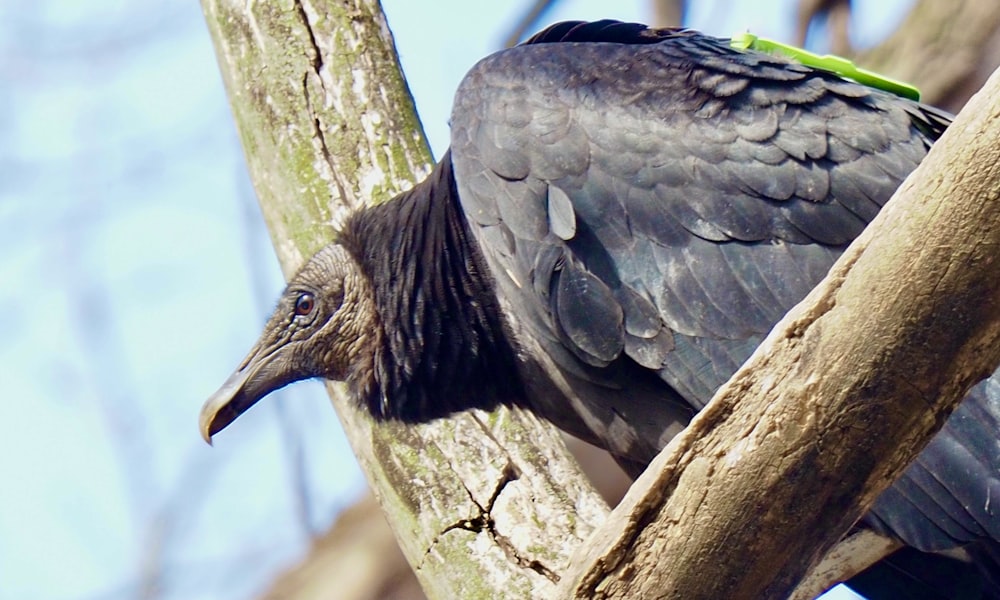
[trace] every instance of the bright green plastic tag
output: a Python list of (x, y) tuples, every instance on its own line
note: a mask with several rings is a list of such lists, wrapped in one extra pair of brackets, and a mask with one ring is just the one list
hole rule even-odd
[(749, 49), (772, 54), (780, 54), (798, 61), (805, 65), (835, 73), (867, 86), (883, 90), (916, 101), (920, 100), (920, 92), (916, 87), (858, 67), (848, 60), (834, 55), (818, 55), (799, 48), (747, 33), (733, 35), (730, 46), (739, 49)]

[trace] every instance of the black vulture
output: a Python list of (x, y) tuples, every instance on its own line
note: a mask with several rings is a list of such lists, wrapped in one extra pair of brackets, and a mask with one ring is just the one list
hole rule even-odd
[[(688, 31), (606, 21), (558, 23), (523, 45), (488, 56), (467, 74), (454, 99), (451, 148), (427, 179), (387, 203), (355, 212), (343, 225), (336, 242), (318, 252), (290, 281), (255, 348), (203, 409), (200, 426), (207, 440), (268, 393), (294, 381), (316, 376), (345, 381), (358, 402), (377, 418), (419, 422), (465, 409), (506, 403), (527, 407), (569, 433), (607, 449), (631, 473), (637, 473), (741, 365), (777, 321), (812, 288), (879, 210), (951, 121), (948, 115), (927, 106), (777, 56), (735, 49), (727, 41)], [(997, 597), (1000, 524), (992, 498), (1000, 499), (1000, 380), (995, 376), (977, 385), (913, 465), (879, 500), (862, 524), (922, 552), (945, 552), (984, 575), (980, 596)]]

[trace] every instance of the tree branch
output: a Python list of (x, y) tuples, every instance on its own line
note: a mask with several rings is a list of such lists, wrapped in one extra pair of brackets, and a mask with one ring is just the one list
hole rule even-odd
[(685, 21), (686, 5), (685, 0), (651, 0), (650, 5), (650, 13), (652, 14), (651, 25), (657, 27), (682, 27)]
[(528, 32), (537, 28), (537, 24), (544, 14), (552, 8), (557, 0), (535, 0), (528, 10), (524, 11), (508, 34), (505, 35), (503, 45), (505, 48), (514, 46), (521, 42), (526, 36)]
[(832, 53), (844, 56), (851, 52), (851, 43), (849, 34), (851, 15), (851, 0), (799, 0), (796, 6), (794, 44), (805, 48), (810, 27), (813, 22), (825, 18), (830, 46)]
[(993, 0), (919, 0), (898, 29), (877, 47), (862, 53), (854, 59), (866, 68), (915, 84), (921, 89), (923, 101), (955, 111), (959, 110), (967, 97), (982, 86), (988, 76), (1000, 62), (1000, 12)]
[[(390, 32), (376, 0), (338, 1), (244, 2), (240, 0), (202, 0), (257, 195), (286, 275), (294, 272), (305, 258), (330, 241), (336, 224), (358, 204), (389, 197), (429, 172), (430, 156), (397, 60)], [(416, 428), (392, 422), (378, 427), (344, 395), (339, 386), (330, 385), (331, 396), (364, 471), (424, 588), (430, 597), (541, 597), (549, 594), (575, 548), (607, 514), (607, 508), (585, 480), (554, 429), (519, 411), (472, 412)]]
[(590, 543), (583, 547), (560, 597), (593, 598), (734, 598), (787, 597), (799, 580), (869, 507), (923, 448), (970, 387), (1000, 365), (1000, 161), (1000, 74), (995, 74), (874, 221), (846, 252), (820, 285), (778, 324), (763, 344), (686, 429), (657, 458)]

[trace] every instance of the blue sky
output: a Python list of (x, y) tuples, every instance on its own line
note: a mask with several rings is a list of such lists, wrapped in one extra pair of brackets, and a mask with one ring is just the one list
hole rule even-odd
[[(203, 400), (224, 380), (255, 338), (283, 282), (257, 211), (206, 29), (197, 3), (166, 0), (48, 0), (0, 5), (0, 311), (0, 599), (134, 598), (144, 585), (158, 584), (165, 598), (249, 598), (305, 550), (310, 535), (327, 527), (337, 512), (363, 492), (363, 482), (319, 384), (303, 383), (269, 398), (208, 449), (196, 434), (197, 413)], [(451, 97), (464, 71), (496, 47), (524, 4), (450, 0), (436, 3), (432, 19), (424, 2), (385, 0), (385, 6), (410, 85), (436, 155), (445, 150)], [(791, 2), (695, 2), (688, 25), (722, 36), (743, 30), (787, 40)], [(645, 2), (565, 1), (545, 21), (609, 17), (644, 21)], [(910, 1), (880, 2), (858, 1), (857, 39), (868, 44), (892, 28)], [(143, 576), (160, 571), (162, 581)]]

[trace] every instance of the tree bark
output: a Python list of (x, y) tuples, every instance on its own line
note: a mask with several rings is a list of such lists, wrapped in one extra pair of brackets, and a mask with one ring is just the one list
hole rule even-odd
[[(252, 2), (232, 0), (203, 0), (203, 6), (257, 195), (285, 274), (292, 274), (308, 256), (331, 241), (336, 226), (350, 210), (363, 203), (386, 199), (429, 172), (430, 156), (380, 7), (375, 0)], [(423, 426), (405, 427), (397, 423), (377, 425), (347, 398), (339, 385), (328, 386), (357, 457), (410, 562), (429, 596), (444, 598), (487, 597), (540, 597), (549, 595), (575, 548), (607, 514), (607, 508), (583, 477), (554, 429), (519, 411), (471, 412)]]
[(900, 27), (877, 47), (859, 54), (854, 60), (866, 68), (916, 85), (921, 91), (923, 101), (953, 111), (958, 111), (970, 95), (980, 88), (1000, 62), (1000, 13), (994, 0), (919, 0)]
[(869, 507), (923, 448), (971, 386), (1000, 365), (1000, 158), (1000, 71), (973, 99), (925, 160), (814, 291), (778, 324), (762, 345), (683, 432), (654, 461), (580, 555), (559, 597), (591, 598), (786, 598), (800, 579)]

